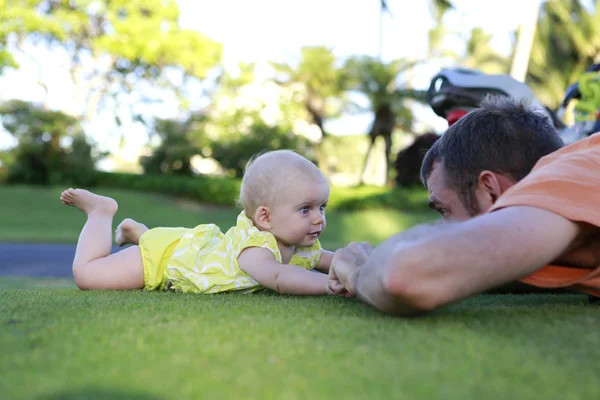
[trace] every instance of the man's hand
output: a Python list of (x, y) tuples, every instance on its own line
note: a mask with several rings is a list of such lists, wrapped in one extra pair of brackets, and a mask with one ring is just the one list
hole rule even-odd
[(351, 243), (344, 248), (337, 250), (334, 255), (329, 272), (329, 290), (335, 293), (343, 294), (347, 297), (355, 297), (355, 285), (357, 273), (360, 266), (365, 263), (366, 259), (374, 248), (367, 242), (362, 243)]

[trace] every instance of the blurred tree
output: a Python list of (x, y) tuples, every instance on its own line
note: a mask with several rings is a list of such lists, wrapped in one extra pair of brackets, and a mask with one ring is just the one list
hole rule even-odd
[[(5, 24), (1, 23), (0, 26), (0, 75), (2, 72), (4, 67), (11, 67), (15, 68), (17, 65), (8, 48), (8, 36), (10, 32)], [(7, 4), (10, 0), (0, 0), (0, 16), (7, 7)], [(0, 22), (3, 22), (1, 19), (0, 18)]]
[(212, 157), (226, 170), (233, 175), (241, 177), (246, 164), (252, 155), (264, 151), (285, 148), (296, 150), (309, 157), (312, 155), (310, 142), (303, 137), (294, 134), (292, 127), (299, 108), (297, 104), (278, 104), (282, 99), (276, 85), (271, 81), (259, 83), (254, 80), (255, 65), (240, 63), (237, 73), (229, 72), (223, 74), (219, 79), (219, 85), (214, 95), (214, 99), (207, 111), (207, 119), (203, 133), (209, 142), (199, 145), (203, 157)]
[(297, 92), (296, 101), (303, 105), (308, 121), (315, 124), (319, 129), (323, 137), (328, 136), (324, 126), (325, 119), (339, 115), (342, 110), (342, 103), (343, 93), (341, 69), (336, 66), (336, 58), (331, 49), (323, 46), (315, 46), (313, 47), (302, 47), (301, 52), (301, 59), (297, 66), (281, 63), (271, 63), (277, 74), (275, 81), (279, 84)]
[(526, 82), (534, 91), (541, 101), (552, 109), (556, 109), (563, 97), (568, 86), (576, 82), (587, 68), (594, 63), (600, 62), (600, 18), (599, 1), (594, 1), (587, 10), (583, 2), (578, 0), (544, 1), (539, 17), (532, 49)]
[[(471, 30), (468, 37), (458, 32), (449, 31), (445, 26), (443, 22), (444, 18), (450, 10), (455, 10), (455, 7), (451, 1), (445, 0), (430, 0), (429, 6), (431, 14), (434, 20), (434, 26), (429, 32), (429, 58), (444, 58), (449, 59), (462, 66), (468, 68), (477, 69), (487, 73), (507, 73), (509, 66), (509, 60), (493, 49), (490, 43), (492, 38), (492, 34), (487, 34), (482, 28), (476, 27)], [(464, 52), (461, 56), (457, 51), (449, 49), (445, 46), (445, 38), (451, 35), (465, 41), (466, 47)]]
[[(260, 116), (258, 112), (241, 109), (235, 109), (225, 117), (230, 121), (227, 129), (221, 131), (217, 140), (213, 141), (208, 152), (203, 155), (213, 157), (223, 167), (237, 177), (241, 177), (247, 163), (253, 155), (265, 151), (281, 149), (293, 149), (311, 159), (311, 143), (306, 139), (292, 133), (290, 129), (278, 125), (272, 126), (267, 124)], [(225, 127), (224, 119), (221, 119), (219, 126)]]
[[(176, 0), (28, 0), (14, 1), (0, 0), (0, 63), (7, 58), (6, 51), (19, 51), (28, 55), (36, 61), (41, 70), (42, 60), (36, 60), (37, 53), (30, 51), (32, 46), (49, 49), (58, 56), (65, 54), (70, 78), (76, 90), (76, 103), (81, 109), (73, 113), (89, 120), (110, 98), (119, 106), (126, 105), (123, 96), (136, 94), (126, 103), (133, 117), (135, 104), (146, 102), (160, 102), (166, 93), (162, 89), (174, 91), (184, 103), (180, 89), (184, 80), (192, 77), (203, 79), (220, 61), (222, 49), (220, 45), (196, 31), (181, 29), (178, 24), (179, 10)], [(121, 120), (115, 116), (117, 124), (121, 125)], [(7, 41), (13, 45), (6, 46)]]
[(407, 88), (397, 88), (397, 82), (400, 75), (412, 67), (417, 63), (400, 59), (385, 63), (368, 56), (350, 58), (346, 63), (345, 68), (347, 75), (349, 89), (362, 93), (368, 98), (371, 111), (374, 117), (369, 133), (370, 139), (370, 145), (365, 160), (361, 180), (362, 181), (371, 151), (376, 140), (380, 136), (384, 138), (385, 142), (386, 168), (386, 180), (389, 175), (390, 165), (390, 155), (392, 147), (392, 134), (395, 128), (400, 128), (406, 131), (412, 131), (413, 115), (411, 109), (405, 104), (407, 100), (424, 101), (425, 94), (421, 91)]
[(18, 140), (18, 145), (10, 151), (12, 160), (8, 166), (7, 179), (9, 183), (51, 184), (69, 182), (82, 185), (91, 185), (94, 180), (94, 168), (95, 160), (92, 154), (92, 149), (86, 140), (78, 120), (61, 112), (47, 110), (27, 102), (13, 100), (0, 105), (0, 117), (3, 128)]
[(153, 153), (149, 156), (140, 157), (140, 161), (145, 173), (150, 174), (166, 174), (189, 175), (193, 174), (191, 163), (191, 158), (195, 155), (199, 153), (199, 149), (203, 144), (204, 140), (203, 129), (203, 124), (206, 118), (201, 114), (193, 114), (184, 121), (165, 119), (156, 119), (151, 134), (151, 139), (156, 140), (159, 144), (153, 149)]

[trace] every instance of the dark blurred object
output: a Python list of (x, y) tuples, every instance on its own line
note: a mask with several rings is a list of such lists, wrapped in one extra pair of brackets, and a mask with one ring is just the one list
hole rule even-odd
[(397, 174), (395, 179), (397, 186), (402, 187), (414, 186), (420, 184), (420, 172), (421, 166), (424, 156), (427, 151), (440, 137), (434, 133), (427, 133), (416, 138), (412, 145), (409, 146), (398, 154), (394, 164)]
[(514, 79), (508, 75), (496, 75), (486, 74), (476, 70), (460, 68), (451, 68), (442, 70), (432, 78), (426, 97), (427, 102), (435, 113), (447, 120), (450, 126), (471, 110), (477, 107), (484, 97), (489, 94), (508, 96), (518, 100), (526, 100), (534, 107), (544, 114), (554, 123), (555, 117), (551, 111), (540, 103), (527, 85)]
[(12, 100), (1, 104), (0, 109), (0, 114), (2, 125), (18, 142), (17, 146), (9, 151), (11, 155), (6, 179), (8, 183), (19, 183), (48, 185), (58, 183), (71, 183), (79, 185), (93, 185), (95, 175), (95, 161), (92, 155), (92, 149), (85, 139), (79, 121), (75, 118), (58, 111), (51, 111), (30, 103), (18, 100)]

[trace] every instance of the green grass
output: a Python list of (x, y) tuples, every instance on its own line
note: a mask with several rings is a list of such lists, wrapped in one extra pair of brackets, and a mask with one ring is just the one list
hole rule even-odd
[(0, 276), (0, 289), (36, 289), (43, 288), (50, 289), (75, 288), (77, 287), (73, 278), (38, 277), (7, 276)]
[(231, 398), (274, 399), (368, 398), (473, 399), (599, 399), (600, 351), (600, 307), (587, 304), (584, 295), (480, 296), (419, 319), (403, 319), (386, 316), (354, 300), (324, 297), (300, 298), (265, 293), (250, 295), (229, 294), (206, 296), (151, 292), (79, 291), (75, 289), (0, 290), (0, 391), (2, 398), (163, 399)]
[[(312, 399), (331, 398), (508, 399), (600, 399), (600, 336), (596, 334), (600, 325), (600, 305), (589, 305), (583, 295), (483, 295), (449, 307), (422, 318), (405, 319), (386, 316), (355, 300), (329, 297), (298, 298), (267, 293), (249, 295), (229, 294), (207, 296), (139, 291), (81, 291), (74, 288), (73, 279), (0, 277), (0, 399), (192, 399), (203, 398)], [(75, 242), (84, 221), (84, 215), (59, 203), (60, 188), (0, 187), (0, 240)], [(152, 226), (191, 226), (214, 221), (225, 230), (235, 222), (237, 210), (184, 203), (170, 197), (100, 189), (99, 193), (117, 198), (121, 207), (114, 224), (128, 216)], [(351, 241), (367, 240), (375, 244), (398, 231), (433, 218), (433, 214), (380, 210), (328, 213), (328, 228), (322, 239), (324, 246), (334, 249)]]
[[(58, 198), (63, 188), (52, 188), (17, 186), (0, 186), (0, 227), (0, 241), (76, 242), (85, 220), (84, 215), (73, 208), (62, 205)], [(114, 221), (114, 229), (122, 219), (129, 217), (144, 223), (149, 227), (168, 226), (181, 226), (192, 227), (204, 223), (216, 223), (224, 231), (235, 224), (238, 209), (230, 207), (217, 207), (179, 200), (173, 197), (148, 194), (124, 190), (106, 189), (99, 188), (94, 190), (100, 194), (113, 197), (119, 202), (120, 207)], [(351, 241), (367, 241), (376, 244), (393, 234), (403, 230), (417, 223), (426, 222), (436, 217), (432, 212), (409, 212), (377, 209), (358, 211), (330, 211), (327, 215), (328, 226), (321, 240), (326, 248), (340, 248)]]

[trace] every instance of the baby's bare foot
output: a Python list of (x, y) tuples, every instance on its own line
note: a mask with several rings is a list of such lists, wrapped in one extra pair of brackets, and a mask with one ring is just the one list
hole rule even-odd
[(107, 214), (112, 216), (117, 212), (118, 206), (117, 202), (111, 198), (98, 195), (83, 189), (74, 189), (70, 188), (64, 191), (63, 191), (60, 198), (63, 204), (75, 207), (86, 214), (97, 213)]
[(126, 218), (120, 223), (116, 229), (116, 233), (115, 240), (117, 244), (121, 246), (129, 244), (139, 245), (139, 240), (142, 234), (149, 230), (144, 224), (143, 224), (129, 218)]

